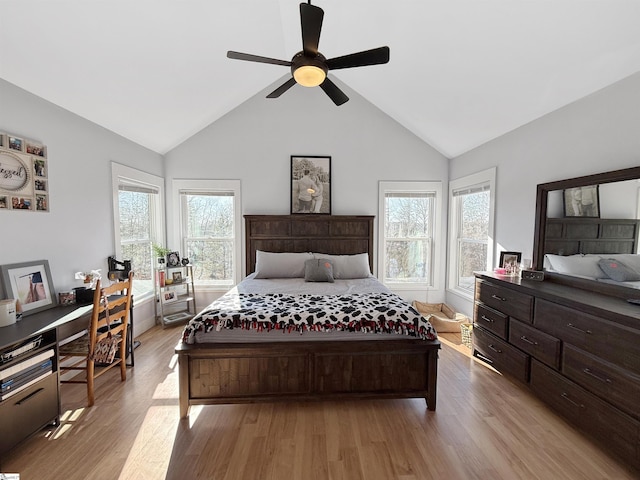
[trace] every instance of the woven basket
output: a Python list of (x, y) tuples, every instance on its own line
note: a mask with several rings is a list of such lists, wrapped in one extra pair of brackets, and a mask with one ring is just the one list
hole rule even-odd
[(462, 339), (462, 343), (467, 347), (471, 349), (472, 347), (472, 338), (473, 324), (471, 323), (466, 323), (460, 325)]

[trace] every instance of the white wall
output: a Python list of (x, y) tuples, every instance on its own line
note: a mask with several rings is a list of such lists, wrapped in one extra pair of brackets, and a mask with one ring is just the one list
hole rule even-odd
[[(290, 155), (331, 155), (331, 188), (332, 214), (378, 215), (378, 181), (383, 180), (406, 180), (443, 181), (443, 192), (448, 190), (448, 160), (348, 87), (334, 79), (351, 99), (345, 104), (337, 108), (320, 88), (309, 89), (296, 85), (278, 99), (265, 99), (266, 95), (283, 82), (287, 75), (165, 155), (165, 168), (167, 184), (174, 178), (241, 179), (243, 214), (288, 214), (290, 210)], [(169, 209), (167, 222), (170, 244), (177, 241), (172, 232), (178, 231)], [(440, 212), (446, 217), (446, 198)], [(444, 274), (440, 273), (440, 286), (444, 287)], [(174, 202), (167, 190), (168, 205)], [(444, 232), (439, 241), (446, 245)]]
[[(495, 231), (497, 244), (505, 250), (523, 252), (523, 258), (532, 258), (534, 231), (536, 188), (537, 184), (640, 165), (640, 72), (602, 90), (532, 122), (452, 160), (449, 173), (452, 180), (493, 166), (497, 166)], [(471, 302), (463, 302), (453, 295), (448, 295), (448, 299), (464, 312), (470, 315), (472, 307)]]
[(106, 274), (108, 256), (114, 253), (114, 241), (112, 211), (111, 162), (115, 161), (163, 177), (163, 157), (157, 154), (0, 79), (0, 131), (41, 142), (47, 146), (50, 199), (50, 213), (0, 210), (0, 264), (5, 264), (44, 259), (49, 261), (53, 281), (56, 291), (63, 291), (81, 285), (73, 279), (73, 272), (102, 268)]

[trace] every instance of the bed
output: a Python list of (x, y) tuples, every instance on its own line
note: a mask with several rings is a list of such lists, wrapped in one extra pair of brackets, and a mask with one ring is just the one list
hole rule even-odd
[[(180, 417), (187, 417), (191, 405), (290, 400), (314, 400), (330, 398), (425, 398), (429, 411), (436, 408), (438, 350), (440, 345), (430, 324), (409, 318), (402, 327), (388, 321), (387, 327), (372, 326), (362, 308), (370, 303), (376, 308), (410, 309), (404, 315), (410, 318), (412, 307), (404, 301), (387, 304), (387, 289), (371, 276), (359, 282), (336, 277), (334, 284), (309, 282), (295, 278), (274, 282), (256, 278), (256, 258), (263, 252), (311, 255), (315, 258), (360, 259), (364, 253), (370, 270), (373, 263), (373, 216), (290, 215), (245, 215), (246, 249), (246, 271), (251, 274), (236, 288), (204, 309), (185, 329), (176, 350), (179, 363)], [(258, 334), (259, 328), (238, 328), (253, 320), (238, 316), (238, 312), (229, 312), (227, 323), (222, 322), (221, 303), (258, 302), (257, 310), (269, 307), (264, 297), (283, 296), (288, 302), (295, 302), (292, 315), (298, 310), (307, 317), (310, 308), (345, 310), (344, 306), (334, 305), (324, 295), (340, 298), (339, 288), (345, 288), (364, 303), (357, 304), (349, 329), (338, 329), (318, 321), (296, 322), (290, 318), (276, 322), (279, 326)], [(208, 331), (202, 324), (208, 318)], [(309, 296), (316, 304), (308, 305)]]

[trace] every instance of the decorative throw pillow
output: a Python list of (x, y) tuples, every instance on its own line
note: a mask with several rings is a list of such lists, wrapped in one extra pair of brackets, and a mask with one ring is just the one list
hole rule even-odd
[(640, 280), (640, 272), (638, 272), (629, 267), (618, 260), (609, 258), (605, 259), (603, 258), (597, 263), (607, 276), (613, 280), (621, 282), (632, 281), (636, 281)]
[(305, 273), (304, 277), (306, 282), (325, 282), (334, 283), (333, 265), (330, 259), (311, 259), (305, 261), (304, 268), (305, 266)]

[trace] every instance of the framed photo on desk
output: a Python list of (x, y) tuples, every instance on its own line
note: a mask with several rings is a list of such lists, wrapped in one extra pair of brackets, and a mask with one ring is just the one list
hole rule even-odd
[(48, 260), (39, 260), (37, 261), (27, 262), (12, 264), (0, 265), (0, 277), (2, 280), (4, 296), (9, 299), (17, 299), (20, 303), (22, 310), (24, 316), (54, 307), (57, 304), (50, 271)]

